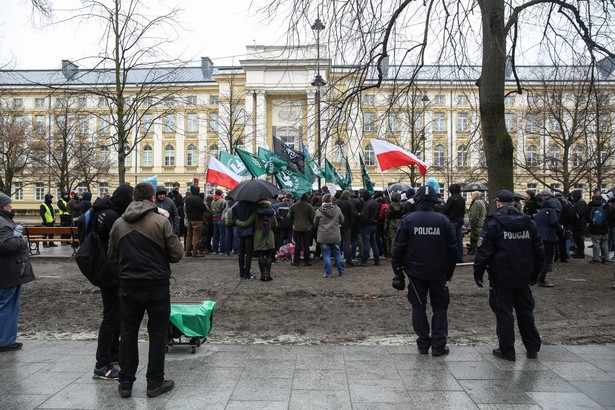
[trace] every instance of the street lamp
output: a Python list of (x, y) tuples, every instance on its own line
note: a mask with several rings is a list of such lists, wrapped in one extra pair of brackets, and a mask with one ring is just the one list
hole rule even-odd
[[(421, 101), (423, 106), (422, 119), (422, 126), (421, 137), (422, 147), (423, 161), (425, 164), (426, 158), (426, 154), (425, 149), (426, 139), (425, 130), (426, 126), (425, 122), (426, 118), (426, 106), (429, 101), (429, 97), (425, 94), (422, 95)], [(423, 185), (425, 185), (425, 174), (423, 174)]]
[[(325, 86), (326, 83), (320, 73), (320, 33), (325, 27), (324, 23), (320, 19), (318, 15), (317, 18), (311, 27), (316, 33), (317, 63), (317, 73), (311, 85), (316, 87), (316, 120), (317, 132), (316, 134), (317, 158), (319, 169), (321, 166), (321, 125), (320, 92), (320, 87)], [(321, 190), (321, 179), (319, 176), (318, 181), (318, 189)]]

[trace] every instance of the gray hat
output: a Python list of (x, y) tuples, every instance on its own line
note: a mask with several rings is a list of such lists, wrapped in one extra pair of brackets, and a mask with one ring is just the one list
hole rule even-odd
[(551, 196), (553, 195), (551, 191), (548, 189), (544, 189), (538, 193), (538, 196)]
[(7, 195), (3, 193), (0, 193), (0, 207), (3, 207), (8, 204), (12, 202), (11, 198)]

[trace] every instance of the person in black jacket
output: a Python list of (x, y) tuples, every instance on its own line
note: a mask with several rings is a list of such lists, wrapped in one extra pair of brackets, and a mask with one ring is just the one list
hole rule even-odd
[(587, 207), (585, 216), (588, 223), (588, 232), (591, 236), (593, 257), (588, 263), (604, 263), (608, 262), (609, 255), (608, 248), (608, 208), (599, 188), (595, 188), (592, 193), (592, 198)]
[(379, 218), (380, 204), (374, 199), (372, 197), (369, 191), (363, 191), (363, 198), (364, 202), (360, 214), (360, 231), (362, 242), (362, 256), (360, 266), (367, 266), (367, 260), (369, 259), (370, 247), (373, 253), (374, 263), (376, 266), (380, 265), (379, 252), (376, 239), (377, 231), (377, 225)]
[(345, 190), (341, 192), (340, 198), (335, 201), (335, 203), (342, 212), (344, 220), (341, 226), (341, 230), (343, 251), (343, 255), (345, 259), (345, 267), (352, 267), (356, 265), (352, 261), (352, 250), (351, 246), (352, 242), (352, 226), (359, 220), (359, 214), (355, 206), (350, 200), (350, 190)]
[(586, 219), (587, 202), (582, 197), (582, 190), (573, 190), (570, 195), (572, 204), (577, 216), (576, 222), (572, 226), (572, 235), (575, 246), (575, 253), (571, 256), (576, 259), (581, 259), (585, 258), (585, 253), (584, 237), (587, 224)]
[(199, 256), (199, 244), (201, 241), (201, 234), (203, 226), (203, 214), (206, 209), (206, 205), (199, 195), (201, 189), (196, 185), (190, 185), (190, 194), (185, 198), (185, 215), (188, 222), (188, 232), (185, 246), (186, 256)]
[(456, 235), (458, 255), (456, 261), (462, 263), (464, 259), (463, 232), (464, 217), (466, 212), (465, 205), (465, 199), (461, 194), (461, 187), (457, 184), (451, 184), (449, 188), (449, 193), (451, 194), (446, 202), (442, 213), (447, 216), (453, 226)]
[[(99, 326), (96, 362), (93, 379), (118, 380), (119, 370), (114, 367), (113, 363), (118, 362), (119, 352), (120, 326), (120, 304), (118, 296), (118, 280), (100, 288), (103, 308), (103, 318)], [(101, 243), (105, 245), (105, 254), (108, 249), (109, 234), (113, 225), (121, 216), (132, 201), (133, 189), (130, 185), (120, 185), (110, 198), (98, 198), (90, 209), (89, 227), (82, 226), (86, 217), (81, 217), (78, 229), (80, 242), (93, 230), (99, 235)], [(112, 265), (116, 271), (118, 266)]]
[(540, 195), (548, 197), (542, 201), (541, 209), (535, 214), (534, 219), (535, 224), (543, 243), (545, 257), (543, 265), (538, 277), (538, 286), (549, 288), (555, 286), (546, 280), (547, 273), (552, 266), (556, 248), (561, 236), (563, 236), (563, 230), (559, 222), (558, 205), (558, 200), (552, 196), (546, 196), (547, 190), (543, 190)]
[(531, 189), (526, 189), (526, 197), (525, 204), (522, 211), (524, 214), (528, 215), (533, 218), (533, 217), (538, 211), (540, 207), (538, 199), (535, 191)]
[(515, 339), (513, 309), (515, 309), (519, 330), (528, 358), (536, 358), (541, 346), (541, 339), (535, 324), (533, 312), (535, 302), (529, 285), (536, 284), (544, 259), (544, 251), (542, 241), (535, 225), (530, 216), (521, 214), (514, 206), (514, 196), (511, 191), (503, 190), (496, 195), (496, 212), (486, 220), (477, 244), (477, 255), (473, 264), (475, 284), (482, 288), (484, 271), (488, 271), (490, 283), (489, 304), (496, 317), (496, 332), (500, 346), (492, 351), (495, 356), (511, 361), (516, 360), (514, 343)]
[[(404, 270), (410, 281), (407, 297), (412, 307), (412, 320), (417, 339), (418, 350), (422, 354), (427, 354), (431, 346), (433, 357), (449, 354), (449, 349), (446, 345), (448, 332), (447, 308), (450, 302), (448, 283), (453, 275), (457, 258), (457, 250), (455, 233), (447, 217), (434, 211), (433, 207), (439, 201), (432, 186), (422, 186), (415, 193), (416, 211), (405, 216), (401, 221), (393, 247), (391, 261), (393, 270), (396, 275), (403, 275)], [(427, 297), (428, 293), (433, 312), (430, 335), (430, 327), (426, 312)]]
[(173, 189), (168, 193), (168, 197), (173, 201), (177, 209), (179, 218), (179, 233), (180, 239), (183, 235), (185, 241), (187, 230), (185, 224), (185, 220), (184, 199), (180, 191), (180, 182), (173, 182)]

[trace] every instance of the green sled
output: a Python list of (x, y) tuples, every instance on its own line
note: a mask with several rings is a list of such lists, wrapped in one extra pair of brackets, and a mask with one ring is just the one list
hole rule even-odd
[(181, 333), (187, 337), (207, 337), (213, 325), (213, 315), (216, 303), (213, 301), (203, 301), (202, 305), (190, 304), (171, 304), (171, 308), (170, 321)]

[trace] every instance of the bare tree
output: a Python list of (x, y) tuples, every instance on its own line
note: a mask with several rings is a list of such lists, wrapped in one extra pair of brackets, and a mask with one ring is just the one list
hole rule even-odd
[(245, 97), (243, 94), (243, 88), (240, 88), (235, 73), (230, 73), (229, 75), (218, 79), (219, 87), (219, 105), (218, 114), (219, 118), (218, 127), (219, 142), (224, 150), (229, 153), (234, 154), (235, 147), (244, 145), (243, 138), (245, 123), (252, 120), (251, 119), (245, 109)]
[(0, 169), (2, 170), (0, 174), (0, 191), (9, 195), (13, 195), (14, 181), (17, 177), (22, 183), (28, 180), (26, 171), (31, 159), (31, 150), (30, 143), (32, 130), (28, 123), (27, 119), (17, 110), (13, 106), (13, 99), (9, 96), (3, 96), (0, 100)]
[[(507, 56), (511, 56), (512, 78), (518, 81), (515, 67), (518, 56), (531, 47), (540, 47), (543, 54), (559, 64), (566, 58), (570, 61), (579, 52), (593, 65), (603, 56), (615, 58), (613, 47), (613, 4), (611, 0), (574, 2), (559, 0), (529, 0), (525, 1), (485, 0), (462, 2), (455, 0), (395, 1), (365, 0), (320, 2), (312, 0), (274, 0), (262, 10), (266, 19), (291, 9), (289, 23), (290, 42), (300, 42), (310, 33), (309, 24), (316, 14), (329, 23), (327, 43), (335, 64), (346, 64), (349, 68), (338, 81), (352, 85), (342, 95), (342, 106), (350, 106), (360, 93), (368, 89), (380, 87), (385, 81), (399, 84), (397, 90), (401, 93), (417, 84), (427, 59), (437, 64), (454, 64), (460, 68), (466, 67), (480, 55), (482, 71), (462, 73), (466, 77), (475, 76), (480, 98), (481, 134), (486, 161), (491, 198), (499, 188), (513, 189), (513, 167), (514, 149), (511, 137), (506, 129), (504, 104)], [(408, 74), (400, 75), (405, 64)], [(392, 64), (388, 69), (384, 63), (390, 59)], [(335, 82), (329, 82), (330, 87), (335, 89)]]

